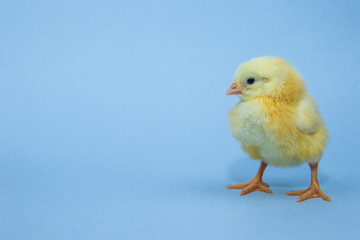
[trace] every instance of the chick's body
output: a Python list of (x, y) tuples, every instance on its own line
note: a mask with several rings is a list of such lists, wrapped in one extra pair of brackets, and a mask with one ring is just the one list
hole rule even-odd
[(270, 165), (283, 167), (296, 166), (306, 162), (310, 163), (319, 162), (326, 145), (327, 131), (317, 110), (315, 103), (309, 94), (304, 93), (304, 96), (296, 102), (288, 103), (282, 103), (266, 97), (260, 97), (246, 101), (237, 103), (229, 113), (230, 123), (230, 127), (233, 137), (239, 141), (244, 151), (253, 159), (262, 160)]
[[(287, 167), (300, 165), (305, 162), (310, 164), (313, 173), (315, 166), (317, 171), (317, 165), (320, 160), (326, 145), (328, 134), (313, 98), (306, 92), (303, 80), (291, 65), (282, 59), (273, 57), (263, 57), (253, 59), (239, 66), (236, 72), (233, 84), (226, 94), (235, 94), (242, 99), (232, 109), (229, 114), (231, 134), (240, 142), (243, 149), (251, 158), (262, 161), (259, 173), (261, 173), (256, 186), (250, 191), (245, 191), (247, 186), (243, 184), (229, 185), (229, 188), (244, 188), (243, 194), (256, 190), (271, 192), (261, 180), (262, 174), (268, 164), (275, 166)], [(317, 194), (312, 193), (312, 198)]]

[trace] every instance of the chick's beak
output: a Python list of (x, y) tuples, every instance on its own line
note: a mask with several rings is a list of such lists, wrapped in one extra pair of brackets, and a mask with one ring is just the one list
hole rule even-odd
[(226, 94), (226, 95), (241, 94), (242, 94), (242, 90), (239, 88), (237, 88), (237, 84), (238, 83), (234, 82), (227, 91)]

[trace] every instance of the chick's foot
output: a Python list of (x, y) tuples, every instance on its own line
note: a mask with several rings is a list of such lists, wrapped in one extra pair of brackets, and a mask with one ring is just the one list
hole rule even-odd
[(297, 201), (297, 202), (301, 202), (307, 200), (311, 198), (316, 198), (320, 197), (324, 200), (327, 201), (331, 201), (331, 199), (321, 190), (319, 185), (317, 184), (312, 184), (308, 189), (295, 191), (290, 191), (285, 194), (292, 196), (296, 196), (296, 195), (300, 196)]
[(247, 183), (231, 185), (227, 185), (227, 188), (230, 189), (243, 189), (240, 194), (241, 195), (245, 195), (251, 192), (256, 191), (262, 191), (268, 193), (274, 193), (268, 188), (269, 186), (270, 185), (262, 181), (262, 177), (265, 170), (268, 164), (262, 161), (258, 171), (254, 178)]
[(264, 182), (260, 179), (256, 177), (255, 176), (252, 180), (247, 183), (238, 184), (232, 185), (227, 185), (227, 188), (230, 189), (243, 189), (240, 194), (241, 195), (245, 195), (254, 191), (260, 191), (268, 193), (273, 193), (273, 191), (268, 188), (269, 186), (268, 184)]
[(286, 194), (291, 196), (296, 195), (300, 195), (300, 196), (297, 201), (297, 202), (301, 202), (308, 199), (321, 197), (323, 200), (327, 201), (331, 201), (331, 199), (321, 190), (317, 175), (318, 167), (318, 163), (311, 163), (309, 165), (311, 169), (311, 183), (309, 188), (304, 190), (292, 191), (287, 192)]

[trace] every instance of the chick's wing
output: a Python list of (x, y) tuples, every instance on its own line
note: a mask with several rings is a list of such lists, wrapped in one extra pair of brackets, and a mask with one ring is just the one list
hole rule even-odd
[(295, 124), (298, 129), (304, 133), (309, 134), (311, 134), (317, 131), (319, 127), (323, 124), (323, 121), (320, 115), (313, 97), (308, 94), (306, 94), (297, 107), (295, 115)]

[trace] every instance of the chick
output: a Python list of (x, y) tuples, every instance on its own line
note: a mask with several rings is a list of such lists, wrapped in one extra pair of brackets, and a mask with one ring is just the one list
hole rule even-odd
[(328, 137), (328, 133), (313, 98), (306, 92), (303, 80), (292, 66), (283, 59), (275, 57), (259, 57), (242, 64), (237, 68), (233, 83), (226, 93), (228, 95), (236, 95), (242, 99), (232, 109), (229, 114), (231, 132), (233, 137), (239, 141), (243, 150), (253, 159), (261, 161), (260, 167), (255, 177), (247, 183), (231, 185), (226, 186), (230, 189), (242, 189), (241, 196), (254, 191), (262, 191), (268, 193), (272, 193), (267, 183), (262, 180), (263, 173), (268, 165), (284, 167), (297, 166), (307, 162), (311, 169), (311, 183), (309, 189), (287, 192), (288, 195), (299, 195), (298, 202), (311, 198), (320, 197), (327, 201), (331, 201), (329, 197), (323, 193), (320, 187), (317, 175), (318, 164), (325, 148)]

